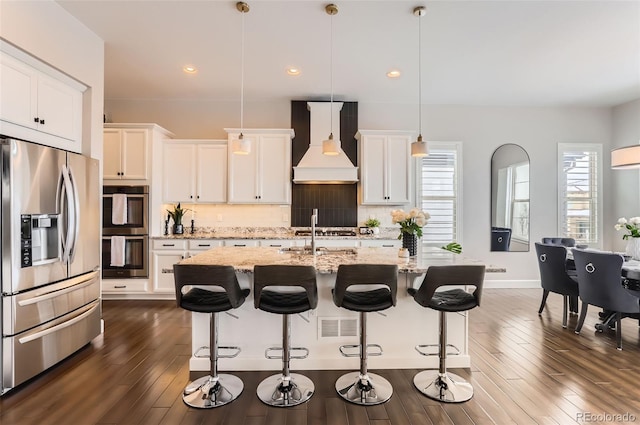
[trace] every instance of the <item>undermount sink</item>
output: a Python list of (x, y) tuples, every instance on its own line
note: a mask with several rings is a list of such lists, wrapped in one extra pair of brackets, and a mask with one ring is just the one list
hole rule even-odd
[[(316, 250), (316, 255), (356, 255), (357, 253), (356, 249), (350, 248), (345, 248), (339, 247), (335, 248), (321, 247), (317, 247)], [(279, 250), (280, 253), (286, 253), (306, 255), (312, 255), (313, 253), (310, 247), (306, 246), (304, 247), (286, 247)]]

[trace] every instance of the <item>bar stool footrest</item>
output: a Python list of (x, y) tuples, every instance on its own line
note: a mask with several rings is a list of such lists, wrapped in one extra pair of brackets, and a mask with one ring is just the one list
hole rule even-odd
[[(238, 356), (241, 351), (241, 348), (236, 346), (218, 346), (218, 358), (234, 358)], [(210, 346), (200, 346), (193, 355), (193, 356), (197, 358), (210, 358)], [(232, 350), (235, 352), (228, 354), (220, 354), (220, 350)], [(202, 351), (206, 351), (206, 354), (201, 354)]]
[(414, 380), (414, 384), (417, 389), (426, 396), (437, 401), (448, 403), (458, 403), (467, 401), (471, 399), (473, 395), (473, 386), (463, 378), (455, 374), (448, 372), (442, 373), (432, 370), (425, 370), (415, 375)]
[(389, 400), (394, 392), (390, 382), (378, 374), (373, 373), (369, 373), (362, 375), (358, 372), (351, 372), (341, 376), (336, 382), (335, 388), (339, 396), (345, 400), (355, 404), (367, 406), (380, 404)]
[(197, 379), (187, 385), (183, 392), (183, 402), (192, 407), (205, 409), (218, 407), (229, 403), (237, 398), (242, 392), (244, 388), (243, 382), (236, 375), (224, 374), (219, 374), (215, 378), (209, 375)]
[[(439, 356), (439, 350), (440, 344), (421, 344), (415, 346), (415, 350), (420, 354), (424, 356)], [(445, 345), (449, 348), (452, 348), (456, 351), (449, 352), (448, 350), (446, 353), (447, 356), (452, 355), (460, 355), (461, 353), (458, 347), (452, 344)], [(423, 349), (429, 348), (433, 348), (437, 348), (435, 352), (431, 352), (423, 351)]]
[[(296, 351), (301, 351), (305, 354), (294, 355), (290, 355), (289, 359), (304, 359), (308, 357), (309, 353), (308, 348), (304, 347), (291, 347), (289, 351), (290, 353)], [(268, 354), (273, 351), (278, 351), (283, 352), (283, 347), (270, 347), (265, 350), (265, 358), (270, 359), (282, 359), (284, 355), (280, 354), (278, 355)]]
[[(360, 350), (361, 344), (346, 344), (340, 346), (339, 349), (342, 356), (347, 357), (360, 357)], [(367, 356), (382, 356), (383, 352), (381, 345), (377, 344), (366, 344), (367, 352)], [(345, 350), (355, 349), (359, 349), (357, 353), (350, 353)], [(372, 352), (368, 351), (369, 348), (374, 348), (380, 351)]]

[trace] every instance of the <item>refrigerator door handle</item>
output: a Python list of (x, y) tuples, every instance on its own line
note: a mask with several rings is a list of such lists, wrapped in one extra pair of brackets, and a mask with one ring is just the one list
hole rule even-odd
[(29, 305), (36, 304), (42, 301), (44, 301), (81, 289), (94, 284), (96, 280), (97, 275), (94, 271), (90, 277), (84, 280), (79, 283), (64, 289), (51, 292), (47, 293), (23, 300), (18, 301), (18, 305), (22, 307)]
[(44, 337), (45, 336), (63, 329), (83, 320), (88, 316), (95, 311), (95, 309), (99, 308), (99, 304), (92, 307), (88, 310), (77, 316), (67, 321), (42, 331), (33, 333), (25, 336), (18, 339), (19, 343), (24, 344)]
[(69, 250), (69, 258), (70, 262), (73, 262), (75, 255), (77, 243), (79, 235), (80, 216), (79, 198), (76, 181), (72, 168), (68, 166), (68, 172), (72, 190), (72, 195), (73, 200), (68, 204), (73, 205), (73, 209), (72, 214), (74, 223), (73, 228), (73, 233), (72, 244)]
[(67, 221), (66, 234), (63, 238), (63, 252), (62, 261), (65, 263), (69, 263), (74, 234), (71, 230), (75, 228), (75, 214), (73, 211), (73, 205), (71, 197), (73, 196), (73, 191), (68, 169), (66, 165), (62, 165), (62, 171), (63, 189), (61, 192), (61, 201), (66, 200)]

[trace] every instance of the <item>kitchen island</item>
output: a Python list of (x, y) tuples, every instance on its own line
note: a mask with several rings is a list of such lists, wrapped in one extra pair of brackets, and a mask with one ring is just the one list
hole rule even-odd
[[(320, 255), (313, 256), (296, 249), (284, 249), (265, 247), (217, 247), (179, 262), (185, 264), (231, 265), (235, 268), (241, 287), (252, 288), (253, 266), (271, 264), (294, 265), (312, 265), (316, 267), (319, 300), (317, 309), (292, 317), (292, 346), (305, 346), (311, 351), (307, 359), (293, 361), (292, 369), (358, 369), (359, 358), (344, 358), (337, 349), (341, 344), (358, 344), (358, 313), (335, 307), (331, 293), (339, 265), (360, 263), (397, 264), (399, 269), (397, 305), (378, 314), (370, 313), (368, 320), (369, 343), (382, 344), (384, 355), (369, 358), (371, 369), (426, 368), (437, 368), (438, 356), (423, 357), (413, 349), (417, 344), (435, 344), (438, 340), (438, 312), (419, 306), (406, 292), (409, 287), (419, 286), (428, 267), (433, 265), (478, 264), (482, 263), (439, 249), (430, 249), (413, 258), (400, 258), (396, 248), (355, 248), (327, 250)], [(238, 309), (219, 315), (219, 345), (240, 346), (242, 351), (238, 357), (219, 360), (220, 370), (278, 370), (280, 365), (279, 361), (264, 358), (264, 349), (281, 345), (281, 316), (254, 309), (252, 292), (243, 305)], [(468, 344), (468, 326), (466, 314), (451, 313), (448, 319), (448, 342), (459, 348), (461, 354), (448, 359), (448, 367), (469, 367)], [(209, 325), (208, 314), (192, 313), (192, 352), (208, 345)], [(195, 356), (190, 359), (190, 369), (194, 371), (208, 371), (209, 359)], [(487, 272), (503, 272), (504, 269), (487, 266)]]

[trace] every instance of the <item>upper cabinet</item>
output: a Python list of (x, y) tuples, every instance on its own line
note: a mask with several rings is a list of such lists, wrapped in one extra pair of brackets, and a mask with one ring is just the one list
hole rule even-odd
[(6, 53), (0, 51), (0, 133), (77, 152), (81, 152), (82, 120), (82, 98), (85, 86), (63, 74), (42, 64), (37, 68)]
[(150, 150), (154, 140), (172, 136), (173, 135), (155, 124), (104, 124), (103, 137), (103, 180), (146, 180), (150, 178)]
[(162, 197), (164, 203), (225, 203), (227, 199), (227, 140), (179, 140), (164, 141), (163, 148), (163, 192)]
[[(292, 129), (243, 129), (244, 138), (251, 140), (251, 150), (248, 155), (233, 154), (232, 149), (228, 149), (228, 203), (236, 203), (255, 204), (259, 203), (268, 204), (291, 204), (291, 143), (294, 133)], [(240, 129), (225, 129), (228, 134), (228, 143), (230, 148), (239, 135)]]
[(359, 130), (355, 137), (359, 143), (358, 147), (360, 158), (359, 164), (361, 171), (360, 181), (361, 187), (361, 204), (366, 205), (394, 205), (409, 204), (411, 195), (411, 156), (410, 149), (413, 133), (409, 131)]

